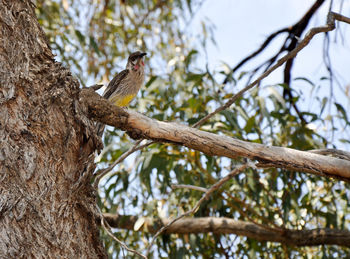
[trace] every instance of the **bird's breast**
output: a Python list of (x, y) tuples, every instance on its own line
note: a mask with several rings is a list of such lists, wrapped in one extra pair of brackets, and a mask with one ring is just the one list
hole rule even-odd
[(124, 107), (128, 105), (136, 95), (137, 94), (126, 94), (128, 95), (120, 96), (115, 96), (111, 98), (112, 103), (117, 106)]

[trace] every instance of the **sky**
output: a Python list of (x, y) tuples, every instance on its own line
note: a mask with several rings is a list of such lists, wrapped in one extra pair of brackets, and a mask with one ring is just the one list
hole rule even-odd
[[(269, 34), (279, 29), (292, 25), (302, 17), (314, 1), (296, 0), (271, 0), (265, 1), (257, 0), (253, 1), (235, 0), (225, 0), (215, 1), (207, 0), (198, 13), (197, 22), (207, 16), (216, 26), (215, 34), (218, 47), (210, 46), (208, 53), (212, 61), (217, 62), (223, 60), (233, 65), (259, 47)], [(348, 69), (350, 54), (350, 42), (346, 39), (350, 39), (350, 25), (341, 24), (341, 29), (345, 42), (344, 45), (339, 34), (334, 31), (330, 33), (333, 46), (331, 50), (334, 66), (344, 78), (347, 83), (350, 83), (350, 74)], [(311, 74), (315, 74), (322, 64), (322, 58), (321, 53), (323, 41), (323, 37), (320, 33), (298, 56), (299, 62), (297, 61), (294, 70), (296, 75), (300, 72)], [(328, 11), (328, 6), (324, 5), (318, 12), (316, 17), (310, 22), (311, 27), (324, 25)], [(342, 15), (350, 17), (350, 1), (346, 1), (343, 7)], [(333, 41), (337, 33), (337, 42)], [(279, 46), (278, 42), (275, 42), (274, 46)], [(272, 47), (269, 52), (276, 49)], [(340, 10), (336, 8), (337, 13)]]
[[(212, 67), (219, 66), (224, 61), (232, 67), (259, 47), (267, 37), (273, 32), (296, 23), (312, 5), (315, 1), (295, 0), (270, 0), (266, 1), (258, 0), (251, 1), (239, 0), (223, 0), (217, 1), (207, 0), (198, 12), (193, 23), (194, 30), (199, 30), (201, 20), (208, 19), (215, 25), (215, 38), (218, 46), (209, 43), (208, 50), (209, 63)], [(324, 34), (318, 34), (312, 40), (296, 57), (292, 71), (292, 77), (304, 77), (309, 79), (319, 86), (314, 89), (313, 95), (311, 95), (312, 86), (303, 81), (293, 81), (294, 88), (303, 93), (302, 107), (308, 110), (319, 109), (319, 104), (313, 100), (317, 95), (320, 99), (330, 96), (330, 88), (328, 82), (321, 82), (320, 78), (328, 75), (323, 59)], [(338, 30), (329, 32), (331, 42), (330, 53), (332, 67), (336, 78), (334, 90), (334, 95), (337, 102), (342, 104), (346, 111), (350, 109), (350, 25), (341, 22)], [(245, 72), (260, 64), (275, 53), (281, 46), (283, 37), (273, 41), (271, 46), (257, 59), (247, 64), (244, 68)], [(307, 31), (312, 27), (325, 25), (329, 6), (329, 0), (318, 11), (316, 16), (310, 22)], [(344, 1), (340, 11), (340, 5), (342, 1), (338, 0), (334, 2), (334, 11), (350, 17), (350, 1)], [(282, 69), (277, 69), (263, 83), (272, 85), (282, 82)], [(342, 149), (350, 151), (350, 145), (341, 143), (335, 138), (336, 144)], [(318, 129), (326, 136), (330, 131), (329, 125)], [(335, 105), (329, 109), (335, 112)], [(233, 92), (238, 91), (233, 88)]]

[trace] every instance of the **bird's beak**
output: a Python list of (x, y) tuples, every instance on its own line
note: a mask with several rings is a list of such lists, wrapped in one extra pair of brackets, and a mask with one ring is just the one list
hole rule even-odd
[(142, 64), (143, 67), (144, 65), (143, 57), (147, 55), (147, 53), (141, 53), (138, 58), (139, 61), (137, 62), (140, 63)]

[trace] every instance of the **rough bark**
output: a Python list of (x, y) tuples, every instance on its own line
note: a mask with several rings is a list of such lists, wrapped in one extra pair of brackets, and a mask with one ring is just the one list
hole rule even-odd
[[(199, 218), (184, 218), (172, 224), (165, 232), (165, 234), (196, 234), (201, 233), (228, 234), (234, 234), (248, 237), (256, 240), (263, 241), (279, 242), (284, 244), (300, 246), (331, 245), (338, 245), (350, 247), (350, 231), (345, 230), (327, 229), (298, 230), (280, 229), (274, 229), (265, 227), (249, 222), (242, 221), (224, 217), (219, 218), (215, 217), (203, 217)], [(145, 231), (154, 234), (162, 227), (170, 222), (170, 219), (162, 219), (142, 218), (135, 216), (118, 215), (105, 213), (104, 217), (112, 227), (117, 228), (131, 230), (135, 231), (135, 226), (137, 226), (137, 231)]]
[(86, 106), (87, 115), (91, 118), (127, 131), (132, 132), (132, 135), (160, 142), (170, 142), (188, 147), (205, 153), (211, 155), (223, 156), (231, 158), (244, 157), (259, 161), (259, 166), (264, 167), (275, 167), (310, 173), (323, 176), (333, 177), (347, 181), (350, 181), (350, 161), (346, 160), (283, 147), (269, 146), (240, 140), (225, 136), (214, 134), (186, 126), (178, 123), (170, 122), (164, 122), (153, 119), (133, 111), (121, 109), (112, 105), (107, 101), (103, 99), (91, 89), (83, 89), (80, 94), (80, 102)]
[(53, 56), (35, 16), (34, 7), (31, 1), (13, 0), (9, 1), (0, 1), (0, 140), (0, 258), (105, 258), (106, 254), (100, 241), (98, 228), (95, 223), (95, 194), (90, 183), (91, 174), (94, 169), (93, 153), (98, 142), (93, 136), (91, 122), (83, 116), (78, 101), (79, 85), (66, 68), (54, 61)]

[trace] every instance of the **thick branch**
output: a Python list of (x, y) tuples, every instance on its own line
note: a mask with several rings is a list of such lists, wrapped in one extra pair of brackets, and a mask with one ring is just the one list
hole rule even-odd
[[(172, 224), (163, 234), (190, 234), (207, 233), (211, 232), (215, 234), (234, 234), (251, 238), (261, 241), (279, 242), (284, 244), (300, 246), (329, 245), (335, 245), (350, 246), (350, 231), (344, 230), (328, 229), (296, 230), (289, 230), (287, 229), (283, 231), (279, 230), (274, 231), (257, 225), (253, 223), (222, 217), (223, 218), (211, 217), (204, 217), (200, 218), (184, 218)], [(125, 216), (110, 214), (104, 214), (104, 217), (108, 222), (111, 227), (132, 230), (134, 230), (135, 224), (137, 221), (140, 226), (137, 230), (147, 231), (153, 234), (157, 232), (161, 227), (169, 223), (170, 219), (162, 219), (140, 218), (136, 216)]]
[(82, 89), (80, 96), (80, 102), (86, 105), (87, 115), (91, 118), (113, 126), (129, 132), (136, 132), (140, 137), (153, 140), (159, 142), (169, 142), (181, 145), (200, 151), (209, 155), (223, 156), (231, 158), (244, 157), (259, 161), (262, 164), (274, 165), (275, 167), (306, 172), (323, 176), (330, 176), (342, 179), (346, 181), (350, 181), (350, 162), (346, 160), (282, 147), (268, 146), (262, 144), (252, 143), (232, 138), (203, 131), (177, 123), (171, 122), (164, 122), (153, 119), (136, 112), (121, 109), (112, 105), (90, 89)]

